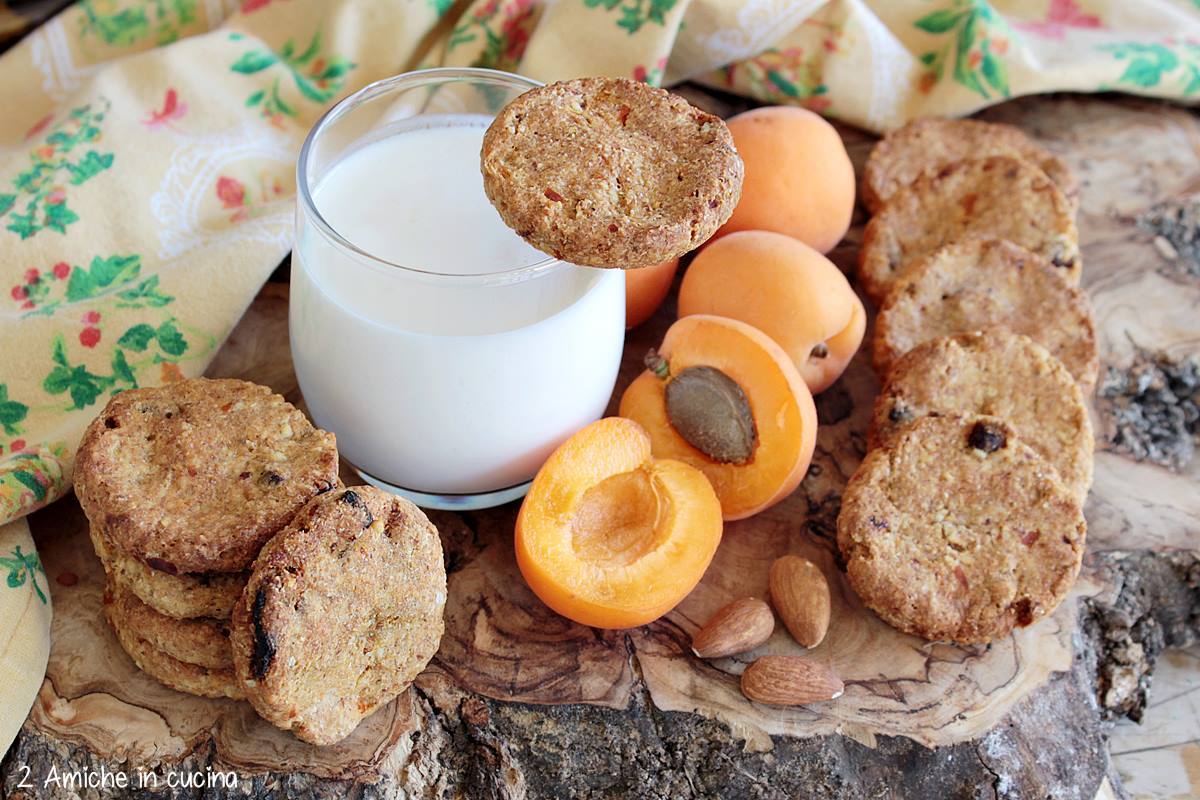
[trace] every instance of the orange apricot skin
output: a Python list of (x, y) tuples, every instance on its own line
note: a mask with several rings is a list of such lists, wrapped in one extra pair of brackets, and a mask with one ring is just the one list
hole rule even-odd
[(866, 327), (866, 315), (863, 304), (840, 269), (819, 252), (792, 237), (768, 231), (738, 231), (709, 244), (693, 260), (680, 284), (679, 315), (709, 314), (733, 318), (755, 326), (775, 340), (790, 357), (814, 395), (824, 391), (840, 377), (860, 347)]
[(626, 328), (631, 329), (647, 321), (660, 306), (670, 291), (680, 260), (676, 258), (652, 266), (625, 270), (626, 292)]
[(731, 217), (717, 233), (718, 237), (739, 230), (770, 230), (793, 236), (823, 253), (828, 252), (844, 237), (850, 225), (855, 203), (856, 184), (853, 166), (836, 129), (819, 115), (805, 109), (789, 106), (774, 106), (750, 110), (726, 120), (744, 165), (745, 175), (740, 200)]
[(760, 440), (751, 461), (743, 465), (717, 463), (686, 442), (671, 425), (666, 412), (664, 381), (648, 370), (637, 377), (621, 396), (619, 415), (635, 420), (649, 433), (655, 458), (681, 460), (704, 472), (716, 491), (725, 521), (744, 519), (765, 510), (790, 495), (805, 476), (815, 447), (818, 420), (812, 394), (787, 354), (768, 335), (740, 321), (709, 315), (692, 315), (679, 319), (668, 331), (658, 352), (667, 362), (673, 375), (690, 366), (705, 365), (720, 369), (741, 386), (749, 400)]
[[(649, 435), (635, 421), (611, 416), (595, 422), (573, 435), (550, 456), (535, 478), (518, 514), (515, 532), (515, 550), (518, 567), (533, 593), (552, 610), (578, 623), (604, 629), (632, 628), (652, 622), (674, 608), (699, 582), (715, 554), (723, 532), (720, 503), (703, 473), (682, 462), (653, 459)], [(665, 546), (634, 566), (617, 570), (626, 581), (621, 598), (606, 597), (576, 578), (597, 571), (590, 565), (571, 564), (564, 569), (571, 556), (569, 518), (587, 489), (610, 477), (635, 470), (648, 470), (650, 479), (667, 492), (671, 500), (662, 520), (671, 530)]]

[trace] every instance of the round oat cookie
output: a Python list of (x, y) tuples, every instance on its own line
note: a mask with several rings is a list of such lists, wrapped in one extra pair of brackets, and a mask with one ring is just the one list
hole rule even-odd
[(244, 692), (232, 668), (210, 668), (181, 661), (158, 649), (135, 630), (122, 624), (112, 613), (113, 606), (106, 602), (105, 607), (106, 615), (119, 643), (140, 670), (164, 685), (181, 692), (211, 698), (243, 699)]
[(868, 222), (859, 256), (858, 278), (865, 293), (878, 305), (883, 302), (889, 290), (925, 256), (950, 243), (968, 238), (1007, 239), (1040, 255), (1055, 266), (1073, 285), (1079, 282), (1081, 263), (1074, 213), (1061, 191), (1041, 170), (1025, 161), (1005, 156), (992, 157), (955, 162), (923, 176), (894, 194), (885, 208)]
[(886, 375), (897, 358), (922, 343), (935, 338), (994, 327), (1005, 327), (1034, 339), (1062, 362), (1087, 394), (1094, 387), (1099, 369), (1096, 329), (1090, 303), (1083, 291), (1065, 282), (1058, 270), (1041, 258), (1009, 242), (970, 240), (952, 244), (918, 263), (911, 274), (898, 284), (878, 313), (873, 342), (873, 362), (879, 374)]
[(1036, 143), (1015, 126), (972, 119), (931, 118), (913, 121), (886, 135), (872, 150), (864, 168), (861, 193), (865, 205), (871, 213), (878, 213), (899, 190), (911, 184), (920, 176), (960, 160), (993, 156), (1009, 156), (1025, 160), (1039, 167), (1058, 187), (1075, 209), (1080, 186), (1066, 163)]
[(103, 530), (112, 549), (166, 573), (238, 572), (247, 568), (264, 542), (285, 525), (308, 499), (337, 485), (338, 461), (334, 435), (315, 428), (300, 411), (267, 388), (239, 380), (192, 379), (149, 389), (128, 390), (115, 396), (86, 430), (76, 460), (75, 491), (90, 522)]
[(888, 446), (870, 451), (846, 487), (838, 520), (838, 543), (847, 564), (848, 580), (865, 604), (896, 629), (930, 639), (969, 643), (988, 642), (1007, 635), (1014, 626), (1026, 626), (1053, 611), (1066, 595), (1079, 572), (1087, 527), (1078, 501), (1046, 461), (1018, 440), (1013, 429), (997, 417), (969, 416), (965, 417), (926, 417), (909, 424)]
[(115, 626), (131, 631), (155, 649), (179, 661), (211, 669), (232, 670), (232, 657), (229, 643), (227, 622), (209, 619), (176, 619), (163, 615), (144, 603), (134, 594), (118, 584), (109, 581), (104, 599), (107, 613)]
[(362, 719), (401, 693), (437, 652), (443, 630), (446, 578), (438, 532), (416, 505), (370, 486), (332, 492), (311, 501), (284, 530), (265, 546), (256, 561), (246, 591), (234, 611), (231, 632), (235, 669), (255, 710), (268, 721), (315, 745), (335, 743), (351, 733)]
[(870, 449), (890, 444), (906, 424), (919, 417), (978, 414), (1002, 418), (1014, 428), (1022, 441), (1054, 466), (1062, 480), (1082, 503), (1091, 485), (1094, 442), (1092, 428), (1084, 398), (1076, 380), (1056, 358), (1029, 337), (999, 328), (935, 339), (917, 346), (895, 362), (875, 405), (868, 441)]
[(695, 107), (677, 95), (630, 79), (597, 77), (560, 82), (526, 92), (500, 111), (484, 136), (481, 158), (485, 192), (507, 225), (536, 248), (571, 263), (599, 267), (634, 268), (652, 265), (681, 255), (703, 244), (730, 216), (740, 196), (744, 168), (724, 121)]
[(225, 573), (182, 573), (173, 575), (150, 567), (138, 559), (115, 552), (106, 545), (103, 533), (93, 524), (90, 531), (92, 542), (110, 580), (162, 615), (179, 620), (206, 618), (222, 620), (228, 619), (246, 584), (249, 572)]

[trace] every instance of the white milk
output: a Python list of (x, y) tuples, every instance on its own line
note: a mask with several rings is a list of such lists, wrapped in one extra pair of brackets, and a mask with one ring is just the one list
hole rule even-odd
[(624, 336), (624, 279), (621, 271), (584, 269), (556, 262), (520, 271), (547, 259), (508, 229), (483, 193), (478, 154), (489, 117), (477, 115), (427, 115), (386, 127), (312, 178), (316, 210), (344, 240), (383, 263), (344, 247), (319, 228), (301, 203), (293, 265), (290, 323), (292, 355), (307, 405), (317, 425), (335, 432), (343, 456), (371, 478), (401, 488), (434, 495), (488, 493), (528, 481), (551, 451), (565, 438), (603, 413), (614, 384)]

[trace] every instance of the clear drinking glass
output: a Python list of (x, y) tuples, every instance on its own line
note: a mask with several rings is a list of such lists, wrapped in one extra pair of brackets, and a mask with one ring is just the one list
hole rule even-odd
[[(571, 434), (603, 414), (615, 382), (624, 339), (624, 276), (620, 270), (599, 270), (573, 266), (527, 248), (519, 263), (504, 263), (506, 247), (492, 247), (489, 237), (499, 235), (477, 204), (478, 151), (464, 152), (457, 129), (482, 127), (510, 100), (539, 83), (517, 76), (484, 69), (430, 69), (374, 83), (337, 104), (310, 131), (299, 157), (297, 229), (293, 258), (289, 327), (294, 366), (308, 408), (317, 425), (336, 433), (341, 453), (369, 483), (405, 496), (426, 507), (463, 509), (493, 506), (521, 496), (548, 454)], [(473, 214), (451, 212), (421, 221), (422, 205), (435, 183), (439, 190), (460, 192)], [(388, 260), (381, 251), (403, 250), (409, 242), (422, 242), (429, 262), (455, 263), (455, 269)], [(395, 189), (395, 201), (381, 202), (364, 199), (367, 187)], [(405, 158), (391, 159), (374, 143), (407, 147)], [(358, 232), (351, 236), (329, 220), (340, 217)], [(344, 161), (370, 146), (369, 156)], [(422, 136), (397, 143), (391, 137)]]

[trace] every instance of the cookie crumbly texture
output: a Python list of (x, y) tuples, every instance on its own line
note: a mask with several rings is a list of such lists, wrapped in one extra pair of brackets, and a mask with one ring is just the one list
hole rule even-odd
[(899, 190), (910, 185), (919, 177), (959, 160), (992, 156), (1009, 156), (1022, 159), (1038, 167), (1057, 185), (1074, 209), (1078, 204), (1079, 184), (1064, 161), (1036, 143), (1015, 126), (978, 120), (932, 118), (913, 121), (890, 133), (873, 148), (864, 168), (861, 193), (864, 204), (872, 214), (878, 213)]
[(1003, 155), (955, 162), (920, 177), (910, 185), (896, 192), (879, 214), (868, 222), (859, 256), (858, 279), (864, 291), (877, 305), (883, 302), (889, 290), (923, 258), (944, 245), (964, 239), (977, 238), (1009, 240), (1047, 259), (1071, 284), (1079, 284), (1081, 261), (1073, 209), (1057, 186), (1039, 168), (1022, 160)]
[(703, 244), (731, 216), (740, 196), (744, 168), (724, 121), (659, 88), (628, 79), (594, 77), (556, 83), (521, 94), (499, 113), (484, 136), (481, 160), (485, 192), (508, 226), (538, 249), (566, 261), (587, 266), (618, 268), (646, 267), (681, 255)]
[(867, 443), (871, 449), (891, 444), (906, 424), (920, 417), (975, 414), (1001, 417), (1015, 429), (1021, 440), (1049, 462), (1082, 504), (1092, 481), (1094, 438), (1083, 394), (1075, 380), (1058, 359), (1029, 337), (1001, 329), (992, 330), (939, 338), (921, 344), (895, 362), (876, 401)]
[(181, 692), (211, 698), (243, 699), (244, 692), (232, 668), (210, 668), (182, 661), (157, 648), (136, 630), (122, 624), (119, 618), (113, 616), (113, 605), (105, 602), (106, 615), (119, 643), (140, 670), (164, 685)]
[(131, 593), (155, 611), (167, 617), (182, 620), (200, 618), (228, 620), (250, 574), (246, 571), (234, 573), (188, 573), (172, 574), (155, 569), (135, 558), (114, 552), (106, 543), (104, 534), (93, 524), (89, 532), (96, 552), (100, 559), (110, 582)]
[(130, 390), (116, 395), (86, 430), (76, 460), (75, 491), (90, 522), (104, 530), (112, 549), (166, 573), (236, 572), (246, 570), (265, 541), (282, 528), (309, 499), (338, 485), (338, 458), (334, 435), (315, 428), (301, 412), (266, 387), (238, 380), (191, 379), (154, 388)]
[(234, 611), (231, 632), (235, 669), (256, 712), (280, 728), (292, 730), (298, 738), (317, 745), (333, 744), (350, 734), (360, 721), (403, 691), (436, 653), (442, 635), (447, 583), (438, 531), (414, 504), (368, 486), (328, 493), (311, 501), (284, 530), (266, 545), (256, 561), (246, 591)]
[(1087, 294), (1064, 280), (1060, 270), (1038, 256), (1009, 242), (968, 240), (945, 247), (915, 265), (910, 274), (897, 284), (878, 313), (873, 342), (873, 358), (876, 369), (885, 376), (898, 357), (930, 339), (994, 327), (1005, 327), (1034, 339), (1062, 362), (1089, 395), (1098, 377), (1099, 363), (1095, 323)]
[(104, 599), (106, 610), (113, 625), (134, 633), (155, 649), (179, 661), (215, 670), (232, 671), (232, 658), (227, 623), (218, 620), (202, 619), (179, 620), (163, 615), (144, 603), (132, 592), (110, 581)]
[(962, 417), (927, 417), (911, 423), (887, 446), (871, 451), (847, 485), (838, 522), (838, 541), (851, 585), (865, 603), (896, 629), (932, 640), (947, 640), (965, 644), (988, 642), (1007, 635), (1015, 626), (1027, 626), (1053, 611), (1066, 595), (1079, 572), (1087, 527), (1078, 501), (1047, 462), (1018, 440), (1013, 428), (995, 417)]

